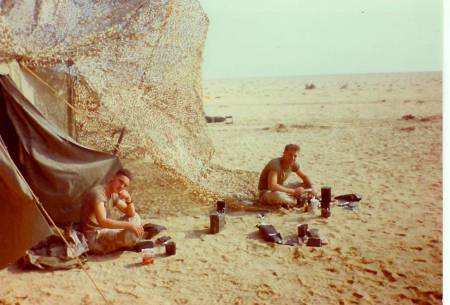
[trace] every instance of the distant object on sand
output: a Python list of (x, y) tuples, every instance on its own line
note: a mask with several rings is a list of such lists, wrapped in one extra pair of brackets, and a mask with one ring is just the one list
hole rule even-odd
[(413, 115), (409, 114), (405, 115), (403, 115), (401, 119), (404, 120), (413, 120), (417, 118)]
[(428, 122), (442, 120), (442, 115), (435, 115), (424, 117), (417, 117), (411, 114), (407, 114), (402, 116), (401, 119), (402, 120), (410, 121), (411, 120), (422, 122)]
[(261, 129), (264, 130), (268, 130), (281, 133), (288, 132), (291, 128), (294, 129), (328, 129), (331, 127), (329, 126), (322, 125), (304, 124), (298, 124), (286, 125), (282, 123), (278, 123), (280, 124), (277, 124), (273, 127), (265, 127)]
[(207, 123), (221, 123), (225, 122), (225, 124), (232, 124), (233, 122), (233, 117), (231, 116), (223, 116), (225, 117), (219, 116), (205, 116)]
[(305, 90), (311, 90), (316, 88), (317, 87), (313, 84), (315, 83), (311, 83), (309, 84), (305, 84)]
[(281, 124), (279, 124), (275, 127), (275, 131), (278, 132), (288, 132), (288, 129), (286, 125), (279, 123)]
[(401, 132), (402, 131), (410, 132), (415, 130), (415, 127), (413, 126), (408, 127), (400, 128)]

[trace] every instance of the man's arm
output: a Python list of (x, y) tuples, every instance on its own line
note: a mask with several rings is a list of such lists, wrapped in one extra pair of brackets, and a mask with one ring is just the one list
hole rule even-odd
[(116, 229), (130, 229), (134, 231), (137, 235), (137, 236), (142, 237), (144, 232), (143, 228), (144, 227), (135, 225), (129, 222), (111, 219), (106, 217), (108, 216), (107, 215), (105, 207), (103, 202), (98, 201), (95, 203), (95, 207), (94, 209), (96, 218), (99, 225), (105, 228)]
[(276, 171), (269, 171), (268, 176), (268, 187), (270, 191), (281, 191), (293, 196), (299, 196), (303, 193), (303, 188), (300, 187), (296, 188), (290, 188), (282, 185), (278, 183), (278, 180)]
[(300, 168), (296, 171), (297, 176), (302, 180), (305, 186), (305, 188), (309, 188), (313, 189), (313, 185), (310, 179), (302, 172)]
[(119, 193), (119, 197), (115, 205), (119, 210), (127, 216), (129, 217), (133, 217), (136, 213), (134, 204), (129, 193), (125, 190), (124, 190)]
[(129, 217), (133, 217), (135, 214), (135, 207), (133, 202), (132, 201), (128, 202), (122, 199), (118, 199), (115, 205), (119, 210), (127, 216)]

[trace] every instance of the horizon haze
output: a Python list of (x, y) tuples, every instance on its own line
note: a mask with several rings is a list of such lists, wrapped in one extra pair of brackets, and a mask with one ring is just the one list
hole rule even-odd
[(323, 1), (285, 0), (244, 1), (232, 0), (199, 0), (210, 21), (204, 53), (204, 61), (202, 65), (202, 74), (205, 79), (270, 77), (317, 75), (357, 74), (402, 72), (442, 72), (442, 1), (402, 0), (394, 2), (383, 0), (375, 2), (364, 0), (347, 0), (336, 3)]

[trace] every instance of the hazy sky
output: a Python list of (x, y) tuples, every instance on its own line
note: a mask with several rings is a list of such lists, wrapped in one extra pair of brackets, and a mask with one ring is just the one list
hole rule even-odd
[(442, 2), (438, 0), (265, 0), (200, 0), (210, 22), (204, 55), (203, 78), (219, 78), (265, 76), (284, 76), (314, 74), (363, 73), (372, 72), (442, 71)]

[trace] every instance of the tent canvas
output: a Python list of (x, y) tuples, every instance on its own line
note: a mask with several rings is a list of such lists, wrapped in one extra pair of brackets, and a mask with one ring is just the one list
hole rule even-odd
[(64, 132), (48, 121), (21, 91), (11, 77), (5, 75), (8, 69), (0, 69), (0, 232), (0, 269), (23, 255), (24, 251), (48, 235), (49, 230), (44, 218), (37, 207), (36, 197), (57, 224), (66, 224), (79, 221), (80, 200), (86, 190), (99, 183), (103, 183), (120, 167), (120, 163), (115, 156), (90, 149), (81, 145), (76, 142)]

